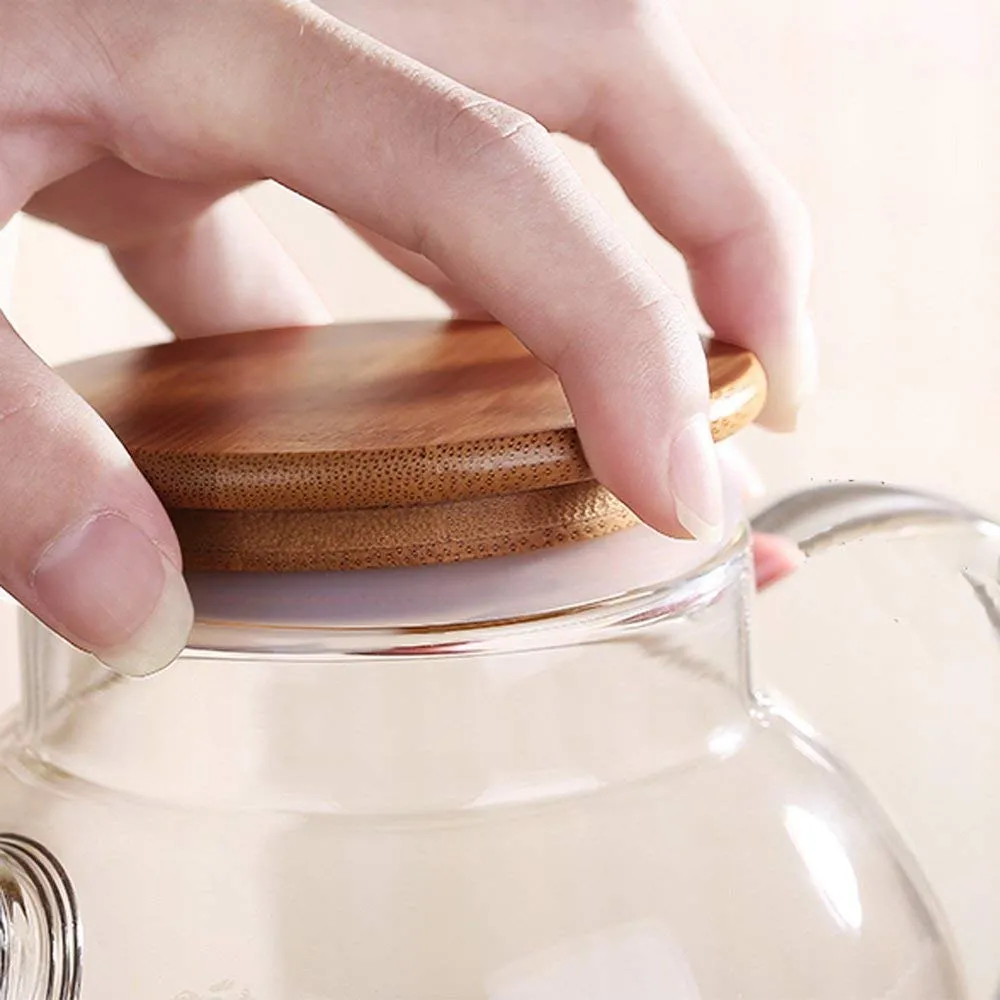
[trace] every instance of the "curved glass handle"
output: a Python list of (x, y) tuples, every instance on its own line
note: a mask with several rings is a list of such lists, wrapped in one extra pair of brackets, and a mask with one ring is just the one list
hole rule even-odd
[(762, 669), (763, 698), (811, 730), (857, 773), (892, 818), (929, 879), (952, 927), (974, 997), (989, 996), (997, 982), (998, 960), (995, 943), (1000, 932), (1000, 866), (996, 863), (1000, 810), (995, 793), (1000, 768), (1000, 523), (945, 497), (885, 485), (844, 483), (803, 491), (783, 499), (752, 520), (754, 531), (790, 537), (808, 557), (803, 567), (759, 597), (754, 618), (754, 666)]
[[(752, 520), (753, 531), (790, 538), (807, 557), (845, 547), (855, 560), (845, 571), (832, 554), (822, 560), (826, 587), (812, 592), (810, 601), (783, 611), (787, 631), (809, 629), (810, 645), (822, 648), (817, 639), (843, 647), (842, 655), (865, 648), (868, 630), (877, 629), (879, 616), (907, 626), (924, 648), (945, 661), (1000, 661), (1000, 523), (953, 500), (933, 494), (883, 484), (841, 483), (800, 491), (777, 502)], [(941, 684), (962, 684), (962, 673), (949, 673), (935, 679)], [(878, 559), (863, 558), (863, 546), (851, 543), (876, 543)], [(758, 615), (766, 625), (773, 600), (766, 596)], [(801, 589), (803, 584), (783, 582), (776, 589), (780, 591)], [(754, 692), (762, 703), (772, 701), (768, 693)], [(795, 582), (803, 575), (801, 571), (787, 579)]]
[(752, 526), (755, 531), (780, 535), (794, 540), (807, 555), (831, 546), (868, 536), (878, 531), (931, 530), (942, 525), (963, 525), (987, 538), (1000, 542), (1000, 525), (955, 501), (932, 494), (883, 484), (863, 483), (839, 483), (801, 491), (780, 500), (753, 519)]
[[(976, 606), (992, 631), (992, 655), (1000, 654), (1000, 523), (953, 500), (925, 492), (882, 484), (842, 483), (804, 490), (780, 500), (752, 520), (753, 531), (782, 536), (796, 543), (807, 557), (857, 542), (878, 541), (897, 543), (887, 548), (895, 572), (887, 574), (885, 558), (881, 566), (863, 565), (841, 580), (842, 588), (869, 584), (868, 604), (897, 614), (910, 595), (910, 618), (930, 646), (942, 646), (942, 637), (949, 640), (964, 627), (957, 610), (967, 621), (966, 605)], [(947, 577), (951, 584), (935, 604), (928, 594), (932, 574)], [(826, 604), (837, 597), (835, 588), (813, 601), (807, 616), (820, 621)], [(952, 615), (914, 613), (915, 593), (930, 605), (932, 611), (947, 603), (954, 609)], [(848, 631), (862, 627), (854, 616), (865, 609), (856, 604), (853, 615), (846, 610), (841, 618)]]

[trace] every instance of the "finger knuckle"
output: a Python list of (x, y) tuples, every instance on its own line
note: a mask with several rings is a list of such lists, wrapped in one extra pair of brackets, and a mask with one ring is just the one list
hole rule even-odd
[(546, 130), (530, 115), (496, 101), (485, 99), (461, 99), (457, 107), (453, 104), (444, 111), (434, 133), (435, 157), (450, 169), (506, 177), (530, 166), (551, 140)]
[(779, 202), (777, 213), (780, 223), (791, 243), (807, 246), (812, 243), (812, 225), (810, 213), (804, 200), (791, 187), (786, 185)]
[(810, 216), (805, 203), (784, 179), (778, 179), (761, 197), (762, 207), (761, 214), (762, 218), (761, 231), (782, 256), (788, 260), (811, 256), (812, 232)]
[(30, 415), (44, 401), (45, 391), (35, 383), (25, 382), (6, 386), (0, 394), (0, 435), (13, 434), (18, 434), (19, 430), (15, 429), (18, 419)]
[(741, 210), (736, 215), (731, 230), (722, 235), (725, 240), (746, 238), (761, 241), (782, 252), (792, 254), (807, 250), (811, 245), (811, 221), (806, 205), (787, 180), (769, 165), (766, 169), (747, 170), (743, 173), (745, 194)]

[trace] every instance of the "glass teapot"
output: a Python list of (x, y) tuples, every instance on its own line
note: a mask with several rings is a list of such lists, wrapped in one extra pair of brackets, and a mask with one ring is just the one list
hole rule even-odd
[[(814, 737), (754, 687), (748, 636), (754, 593), (747, 527), (734, 500), (722, 544), (673, 541), (599, 511), (600, 528), (582, 541), (569, 513), (557, 542), (500, 554), (335, 570), (233, 571), (219, 552), (251, 560), (284, 534), (258, 512), (225, 537), (225, 518), (210, 518), (211, 532), (178, 515), (198, 619), (188, 648), (169, 669), (143, 681), (119, 678), (24, 615), (22, 639), (23, 701), (3, 734), (0, 800), (7, 833), (0, 841), (0, 997), (22, 1000), (758, 1000), (940, 1000), (967, 996), (946, 927), (917, 867), (871, 795)], [(882, 487), (842, 486), (793, 496), (759, 517), (758, 528), (794, 537), (808, 554), (864, 536), (927, 546), (990, 632), (995, 630), (1000, 527), (946, 501)], [(132, 441), (130, 445), (153, 482), (174, 474)], [(744, 404), (716, 391), (714, 416), (731, 421)], [(129, 379), (161, 367), (130, 354)], [(453, 545), (433, 529), (412, 543)], [(167, 505), (181, 502), (166, 481), (158, 483)], [(316, 533), (304, 558), (313, 559), (324, 543)], [(272, 535), (246, 533), (263, 520)]]

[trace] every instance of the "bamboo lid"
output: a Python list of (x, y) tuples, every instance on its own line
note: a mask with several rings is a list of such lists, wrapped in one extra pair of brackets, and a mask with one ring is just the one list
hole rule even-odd
[[(260, 331), (171, 343), (110, 354), (64, 366), (60, 373), (107, 420), (163, 501), (179, 534), (187, 569), (265, 571), (330, 570), (430, 564), (524, 552), (571, 541), (596, 538), (635, 524), (634, 515), (591, 478), (560, 383), (506, 329), (494, 323), (416, 321)], [(751, 422), (763, 406), (765, 387), (762, 367), (750, 353), (710, 341), (708, 348), (713, 433), (719, 441)]]

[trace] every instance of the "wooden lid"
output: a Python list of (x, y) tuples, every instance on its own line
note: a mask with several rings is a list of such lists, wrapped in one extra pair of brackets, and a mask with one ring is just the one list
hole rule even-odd
[[(109, 422), (165, 504), (179, 533), (188, 569), (273, 570), (338, 569), (434, 563), (520, 552), (606, 534), (635, 523), (633, 514), (592, 480), (558, 379), (501, 326), (490, 323), (417, 321), (261, 331), (177, 342), (102, 356), (62, 367), (61, 374)], [(747, 352), (712, 342), (708, 348), (714, 436), (722, 440), (750, 422), (764, 405), (764, 376), (758, 361)]]

